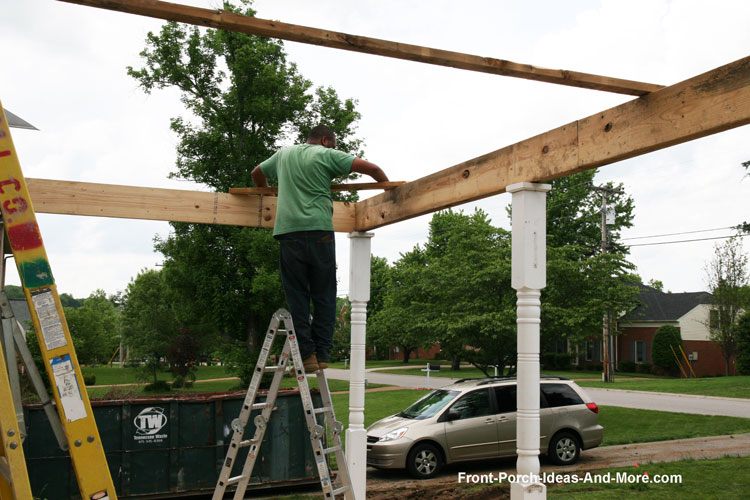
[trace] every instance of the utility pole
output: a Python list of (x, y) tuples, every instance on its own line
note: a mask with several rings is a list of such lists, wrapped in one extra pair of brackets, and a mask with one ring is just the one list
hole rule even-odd
[[(602, 366), (603, 364), (602, 382), (614, 382), (614, 375), (615, 371), (614, 360), (614, 344), (613, 340), (614, 336), (611, 330), (611, 314), (609, 310), (604, 314), (603, 321), (602, 348), (603, 355)], [(607, 200), (608, 202), (608, 196), (615, 194), (623, 194), (624, 190), (600, 186), (588, 185), (586, 187), (600, 195), (601, 199), (601, 253), (604, 254), (608, 253), (608, 233), (607, 226), (615, 224), (614, 206), (608, 214)]]

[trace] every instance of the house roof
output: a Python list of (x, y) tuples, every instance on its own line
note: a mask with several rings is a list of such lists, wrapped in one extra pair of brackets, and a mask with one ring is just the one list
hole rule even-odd
[(638, 284), (641, 290), (639, 298), (642, 303), (623, 317), (620, 321), (676, 321), (698, 305), (709, 303), (711, 296), (708, 292), (703, 292), (665, 293), (646, 285)]
[(16, 319), (19, 321), (24, 328), (27, 328), (28, 322), (32, 321), (31, 317), (26, 300), (24, 299), (9, 299), (9, 303)]

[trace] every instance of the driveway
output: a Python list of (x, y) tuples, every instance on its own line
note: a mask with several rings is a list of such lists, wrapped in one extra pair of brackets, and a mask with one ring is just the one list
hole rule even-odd
[[(714, 397), (653, 392), (609, 389), (583, 388), (600, 405), (616, 406), (632, 408), (709, 415), (719, 415), (746, 418), (750, 418), (750, 400), (746, 399)], [(457, 379), (430, 377), (429, 386), (425, 376), (403, 375), (388, 373), (382, 373), (376, 370), (367, 370), (366, 377), (368, 383), (388, 384), (406, 388), (438, 388), (454, 383)], [(349, 380), (349, 370), (335, 369), (327, 369), (326, 374), (329, 379)]]

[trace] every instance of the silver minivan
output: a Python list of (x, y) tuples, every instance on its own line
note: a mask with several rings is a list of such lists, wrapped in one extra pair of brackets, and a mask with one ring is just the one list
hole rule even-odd
[[(372, 424), (367, 430), (367, 464), (377, 468), (406, 468), (413, 477), (425, 479), (435, 476), (443, 465), (463, 461), (512, 456), (516, 455), (516, 378), (486, 378), (482, 379), (465, 379), (429, 393), (403, 411)], [(603, 441), (603, 429), (598, 422), (598, 407), (576, 383), (567, 378), (542, 376), (541, 383), (540, 417), (541, 452), (556, 464), (567, 465), (577, 462), (581, 451), (598, 446)]]

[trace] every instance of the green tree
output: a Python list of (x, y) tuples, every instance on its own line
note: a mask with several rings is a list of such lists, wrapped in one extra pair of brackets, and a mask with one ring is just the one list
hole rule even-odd
[(369, 323), (368, 331), (370, 336), (377, 338), (380, 344), (388, 347), (396, 345), (404, 356), (404, 363), (408, 363), (411, 355), (420, 347), (425, 347), (436, 342), (438, 338), (430, 323), (429, 294), (431, 286), (424, 272), (427, 262), (425, 251), (417, 245), (413, 250), (402, 255), (391, 270), (387, 284), (382, 308), (374, 313)]
[(737, 353), (736, 322), (746, 301), (746, 288), (750, 280), (750, 269), (748, 265), (748, 257), (743, 251), (741, 238), (734, 237), (714, 246), (714, 257), (705, 265), (706, 281), (711, 294), (711, 317), (708, 324), (711, 340), (720, 346), (725, 362), (725, 376), (730, 374), (730, 360)]
[(351, 314), (351, 304), (348, 298), (336, 297), (336, 306), (337, 314), (334, 329), (333, 342), (333, 346), (331, 350), (331, 361), (339, 361), (345, 359), (349, 359), (351, 349), (350, 345), (351, 335), (351, 326), (350, 322)]
[[(370, 323), (375, 314), (383, 309), (391, 275), (391, 267), (385, 258), (372, 256), (371, 261), (370, 292), (370, 299), (367, 304), (367, 318)], [(370, 355), (377, 359), (387, 359), (391, 345), (388, 339), (375, 334), (371, 328), (368, 328), (367, 337), (367, 347), (372, 349)]]
[(747, 311), (739, 318), (735, 327), (735, 335), (737, 339), (737, 350), (735, 366), (740, 373), (744, 375), (750, 375), (750, 311)]
[(110, 298), (108, 298), (103, 290), (97, 290), (84, 300), (82, 306), (77, 308), (67, 306), (64, 310), (71, 336), (73, 340), (78, 358), (80, 363), (94, 365), (101, 363), (106, 363), (115, 352), (120, 342), (120, 311)]
[(671, 325), (664, 325), (656, 330), (652, 345), (652, 361), (654, 365), (671, 373), (679, 369), (680, 365), (675, 358), (675, 352), (679, 355), (680, 351), (679, 349), (682, 345), (682, 341), (679, 329)]
[[(231, 187), (252, 186), (250, 171), (284, 144), (305, 139), (310, 127), (322, 121), (337, 133), (339, 149), (353, 153), (360, 153), (361, 141), (353, 137), (356, 123), (360, 116), (352, 99), (341, 100), (333, 88), (314, 88), (287, 58), (282, 42), (268, 38), (211, 29), (206, 30), (168, 22), (158, 34), (149, 33), (143, 53), (144, 67), (140, 69), (128, 68), (128, 72), (148, 94), (155, 89), (176, 88), (191, 116), (172, 119), (171, 127), (178, 137), (176, 170), (170, 176), (202, 183), (217, 191), (225, 192)], [(173, 223), (171, 236), (156, 241), (156, 248), (164, 254), (164, 278), (174, 294), (176, 318), (200, 337), (212, 336), (221, 340), (225, 350), (223, 357), (245, 374), (247, 364), (255, 362), (259, 341), (274, 310), (284, 304), (278, 269), (278, 245), (267, 229)], [(254, 12), (245, 1), (241, 9), (225, 1), (223, 9), (253, 16)], [(354, 201), (357, 194), (343, 194), (338, 199)]]
[(128, 285), (124, 299), (123, 322), (123, 338), (134, 356), (141, 359), (144, 363), (144, 373), (152, 377), (155, 384), (157, 380), (157, 371), (167, 353), (168, 348), (179, 331), (172, 305), (173, 301), (161, 271), (143, 269)]

